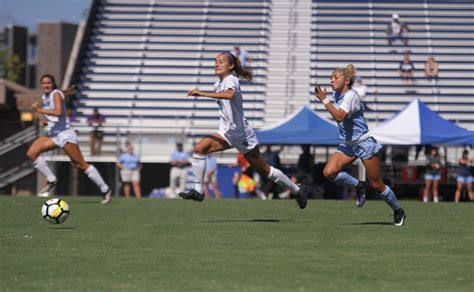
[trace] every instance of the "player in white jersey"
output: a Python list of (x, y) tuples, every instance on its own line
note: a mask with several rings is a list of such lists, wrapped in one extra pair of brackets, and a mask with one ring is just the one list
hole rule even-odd
[(102, 204), (110, 202), (111, 198), (111, 190), (95, 167), (86, 162), (77, 144), (77, 138), (76, 133), (71, 127), (67, 114), (63, 92), (57, 89), (53, 76), (49, 75), (43, 75), (40, 80), (41, 86), (44, 93), (42, 97), (42, 105), (38, 102), (32, 103), (32, 108), (37, 112), (45, 115), (46, 121), (42, 121), (42, 125), (46, 127), (46, 135), (38, 138), (34, 141), (27, 151), (27, 155), (33, 162), (35, 168), (47, 177), (47, 186), (39, 193), (47, 196), (52, 193), (57, 183), (57, 178), (50, 169), (44, 159), (40, 154), (47, 151), (60, 147), (69, 157), (71, 161), (75, 166), (84, 171), (87, 176), (99, 187), (103, 197)]
[(362, 207), (365, 202), (365, 185), (341, 169), (351, 164), (359, 157), (366, 169), (369, 184), (385, 201), (390, 206), (394, 212), (394, 224), (397, 226), (402, 226), (406, 217), (405, 211), (401, 207), (393, 191), (383, 183), (380, 167), (380, 161), (377, 155), (382, 147), (370, 134), (363, 114), (364, 110), (361, 100), (356, 91), (352, 89), (356, 75), (355, 67), (350, 63), (347, 67), (334, 70), (331, 79), (331, 83), (335, 104), (331, 103), (327, 97), (326, 89), (322, 89), (318, 84), (315, 88), (315, 96), (324, 104), (326, 109), (337, 122), (340, 134), (340, 144), (336, 152), (330, 158), (323, 171), (324, 176), (328, 179), (342, 185), (356, 189), (357, 197), (357, 206)]
[(228, 52), (224, 52), (217, 55), (215, 62), (215, 74), (220, 78), (214, 85), (215, 92), (204, 92), (197, 90), (190, 90), (187, 96), (200, 96), (213, 98), (217, 101), (219, 108), (220, 120), (220, 124), (218, 132), (204, 138), (195, 145), (193, 152), (192, 166), (194, 177), (194, 189), (187, 192), (182, 192), (178, 195), (184, 199), (189, 199), (197, 201), (202, 201), (204, 197), (203, 191), (206, 155), (211, 153), (228, 149), (235, 148), (242, 153), (252, 168), (258, 172), (262, 177), (266, 177), (278, 184), (289, 189), (296, 197), (298, 204), (301, 209), (305, 208), (307, 203), (307, 188), (302, 185), (296, 185), (281, 171), (268, 165), (265, 161), (259, 149), (258, 142), (254, 130), (244, 116), (241, 91), (238, 77), (241, 77), (251, 80), (252, 76), (250, 72), (241, 67), (240, 60)]

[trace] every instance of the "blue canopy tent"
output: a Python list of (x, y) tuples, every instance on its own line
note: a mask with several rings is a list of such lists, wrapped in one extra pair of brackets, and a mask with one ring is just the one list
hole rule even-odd
[(474, 132), (462, 128), (451, 122), (444, 119), (418, 99), (415, 99), (402, 110), (393, 117), (371, 131), (373, 135), (380, 143), (388, 145), (424, 145), (428, 144), (443, 145), (470, 145), (474, 144)]
[(305, 106), (282, 121), (279, 122), (256, 132), (258, 140), (262, 144), (298, 145), (300, 144), (323, 145), (339, 145), (339, 134), (337, 126), (333, 123), (323, 118), (306, 106)]

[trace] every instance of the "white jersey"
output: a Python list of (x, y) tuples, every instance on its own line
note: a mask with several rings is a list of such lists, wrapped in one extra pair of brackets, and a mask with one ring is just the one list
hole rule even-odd
[(220, 119), (220, 123), (219, 132), (222, 133), (234, 136), (245, 136), (245, 131), (250, 125), (244, 116), (242, 96), (238, 78), (233, 75), (229, 75), (221, 81), (217, 81), (214, 85), (215, 92), (222, 92), (231, 89), (234, 91), (234, 97), (231, 99), (218, 99), (216, 100), (219, 107)]
[(69, 119), (67, 115), (65, 100), (64, 94), (60, 90), (56, 89), (51, 92), (42, 96), (43, 108), (49, 110), (55, 109), (56, 105), (55, 106), (54, 94), (58, 92), (63, 100), (62, 107), (62, 112), (61, 116), (54, 116), (46, 114), (45, 117), (48, 122), (46, 129), (48, 136), (55, 136), (64, 131), (70, 128), (70, 123)]

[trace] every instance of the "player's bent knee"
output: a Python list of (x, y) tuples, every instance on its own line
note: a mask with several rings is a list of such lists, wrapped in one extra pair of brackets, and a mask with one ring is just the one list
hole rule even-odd
[(337, 176), (337, 172), (334, 171), (330, 169), (326, 168), (324, 168), (323, 173), (324, 177), (328, 179), (332, 180)]
[(38, 153), (31, 151), (27, 151), (27, 156), (31, 161), (35, 161), (39, 155), (38, 154)]
[(198, 144), (194, 147), (193, 152), (194, 153), (200, 155), (207, 155), (207, 153), (206, 149)]

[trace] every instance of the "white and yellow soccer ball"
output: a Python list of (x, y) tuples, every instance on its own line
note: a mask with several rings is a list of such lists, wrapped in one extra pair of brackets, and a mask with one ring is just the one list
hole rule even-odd
[(45, 202), (42, 207), (42, 215), (44, 220), (52, 224), (60, 224), (64, 222), (68, 218), (70, 213), (69, 206), (63, 199), (54, 198)]

